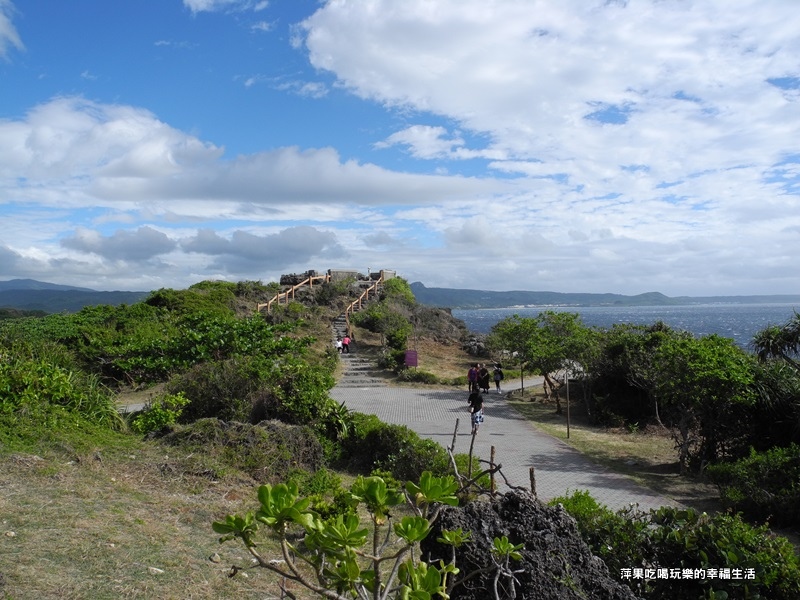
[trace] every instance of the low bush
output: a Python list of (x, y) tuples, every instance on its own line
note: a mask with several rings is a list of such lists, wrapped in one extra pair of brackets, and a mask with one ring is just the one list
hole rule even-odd
[(450, 473), (449, 458), (445, 450), (436, 442), (420, 438), (416, 433), (405, 426), (382, 423), (376, 416), (353, 413), (351, 417), (353, 430), (351, 434), (342, 441), (342, 460), (344, 468), (362, 474), (370, 473), (377, 469), (390, 472), (394, 478), (400, 481), (416, 481), (425, 470), (429, 470), (438, 475)]
[(119, 429), (125, 426), (118, 413), (111, 393), (96, 376), (64, 367), (46, 357), (9, 351), (0, 362), (0, 414), (23, 420), (30, 419), (45, 427), (58, 428), (61, 421), (70, 422), (76, 417), (98, 426)]
[(587, 491), (576, 491), (570, 496), (559, 497), (549, 501), (550, 505), (562, 504), (565, 509), (576, 520), (582, 535), (594, 554), (602, 558), (612, 573), (619, 573), (622, 568), (644, 565), (647, 557), (653, 554), (652, 545), (647, 536), (648, 521), (643, 514), (631, 509), (615, 512), (600, 504)]
[[(561, 504), (576, 520), (580, 532), (594, 554), (599, 556), (642, 598), (670, 598), (692, 600), (703, 598), (768, 598), (776, 600), (788, 600), (800, 597), (800, 559), (789, 541), (771, 533), (765, 525), (756, 527), (749, 525), (737, 514), (721, 514), (712, 516), (694, 511), (665, 507), (645, 513), (633, 507), (615, 512), (599, 504), (586, 492), (576, 492), (571, 496), (552, 499), (551, 504)], [(633, 571), (638, 569), (651, 575), (637, 577)]]
[(774, 524), (784, 526), (800, 526), (800, 446), (793, 444), (784, 448), (773, 448), (764, 452), (757, 452), (752, 449), (749, 456), (734, 462), (717, 464), (707, 467), (706, 473), (719, 489), (721, 499), (725, 505), (735, 510), (743, 512), (748, 518), (769, 521)]
[(315, 472), (323, 466), (323, 452), (315, 433), (309, 427), (289, 425), (276, 421), (267, 421), (254, 425), (237, 422), (224, 422), (217, 419), (200, 419), (188, 425), (176, 427), (159, 438), (164, 444), (179, 448), (188, 454), (195, 453), (203, 454), (217, 463), (219, 472), (234, 470), (245, 472), (259, 482), (275, 482), (284, 480), (293, 472), (299, 469)]
[(176, 424), (184, 408), (190, 401), (180, 392), (179, 394), (164, 394), (157, 397), (151, 402), (141, 411), (134, 415), (130, 422), (130, 426), (133, 431), (140, 434), (146, 434), (157, 431), (169, 426)]
[(436, 384), (440, 383), (439, 378), (433, 373), (427, 371), (415, 369), (402, 369), (397, 376), (398, 381), (419, 383), (426, 384)]

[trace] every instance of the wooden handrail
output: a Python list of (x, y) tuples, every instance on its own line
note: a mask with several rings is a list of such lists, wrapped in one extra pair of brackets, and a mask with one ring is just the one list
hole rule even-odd
[(371, 291), (377, 292), (379, 287), (383, 282), (383, 274), (375, 281), (375, 283), (368, 288), (355, 300), (344, 311), (347, 332), (352, 338), (352, 333), (350, 321), (350, 313), (355, 312), (357, 304), (359, 311), (361, 308), (363, 302), (369, 299), (369, 295)]
[(285, 299), (285, 304), (289, 304), (289, 299), (294, 297), (297, 289), (306, 285), (311, 288), (313, 287), (315, 281), (321, 281), (324, 283), (330, 281), (330, 274), (326, 274), (319, 276), (311, 276), (299, 283), (291, 286), (288, 290), (279, 293), (266, 303), (261, 303), (257, 304), (257, 312), (261, 312), (262, 309), (266, 307), (268, 314), (271, 310), (271, 308), (274, 303), (280, 303), (281, 299)]

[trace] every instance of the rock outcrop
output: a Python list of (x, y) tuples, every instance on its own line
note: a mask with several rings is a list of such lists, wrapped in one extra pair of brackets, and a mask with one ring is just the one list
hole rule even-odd
[[(459, 528), (471, 534), (471, 542), (456, 550), (456, 564), (460, 570), (459, 577), (492, 565), (491, 547), (494, 538), (506, 536), (512, 544), (523, 544), (521, 561), (512, 561), (511, 568), (516, 571), (516, 595), (511, 593), (511, 578), (501, 576), (498, 581), (501, 598), (516, 598), (520, 600), (635, 600), (637, 596), (609, 572), (602, 560), (592, 554), (578, 532), (576, 522), (563, 508), (547, 506), (525, 491), (511, 491), (490, 502), (475, 501), (463, 506), (445, 508), (422, 546), (423, 559), (437, 563), (439, 559), (450, 561), (452, 549), (437, 542), (443, 529), (452, 530)], [(453, 588), (451, 600), (489, 600), (493, 599), (496, 569), (482, 573)]]

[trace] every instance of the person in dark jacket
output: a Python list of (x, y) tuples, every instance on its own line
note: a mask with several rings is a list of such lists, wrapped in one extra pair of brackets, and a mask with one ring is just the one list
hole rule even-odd
[(470, 395), (468, 400), (469, 404), (469, 408), (471, 415), (472, 431), (472, 435), (477, 434), (480, 424), (484, 421), (483, 412), (483, 397), (480, 391), (473, 391)]

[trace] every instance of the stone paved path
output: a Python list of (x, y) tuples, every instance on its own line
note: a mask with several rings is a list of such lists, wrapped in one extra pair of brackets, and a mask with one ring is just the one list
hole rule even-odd
[[(679, 506), (678, 502), (655, 493), (624, 476), (595, 463), (561, 441), (537, 429), (507, 404), (504, 396), (491, 392), (485, 396), (485, 420), (476, 438), (474, 453), (484, 459), (489, 460), (491, 447), (495, 446), (495, 462), (502, 464), (502, 470), (511, 485), (530, 488), (529, 468), (534, 466), (538, 498), (544, 501), (577, 490), (588, 490), (599, 502), (615, 510), (636, 502), (644, 510), (666, 505)], [(457, 418), (459, 422), (459, 431), (455, 449), (456, 453), (468, 453), (470, 441), (470, 421), (467, 409), (467, 392), (381, 385), (380, 382), (360, 382), (355, 371), (349, 370), (350, 360), (355, 368), (357, 354), (341, 357), (345, 364), (344, 377), (331, 392), (332, 398), (345, 404), (350, 410), (377, 415), (383, 422), (406, 425), (423, 437), (434, 440), (445, 446), (450, 446)], [(520, 386), (518, 382), (506, 382), (507, 390)], [(498, 490), (508, 489), (498, 477)]]

